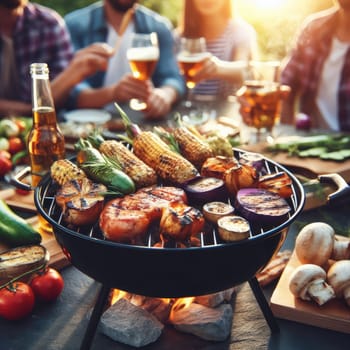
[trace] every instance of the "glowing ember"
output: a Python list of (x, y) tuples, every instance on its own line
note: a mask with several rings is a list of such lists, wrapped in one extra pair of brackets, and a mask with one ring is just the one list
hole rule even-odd
[[(153, 298), (142, 297), (144, 296), (139, 296), (135, 294), (131, 294), (127, 292), (118, 289), (114, 289), (111, 293), (110, 302), (110, 306), (114, 304), (119, 300), (123, 298), (127, 299), (130, 302), (136, 306), (142, 307), (147, 304), (147, 300)], [(169, 318), (171, 319), (171, 314), (179, 310), (183, 309), (188, 308), (190, 304), (194, 302), (195, 297), (186, 297), (182, 298), (159, 298), (164, 304), (169, 305), (171, 309)]]
[(115, 289), (112, 290), (110, 300), (110, 305), (112, 305), (116, 303), (119, 300), (127, 295), (127, 292), (121, 290)]

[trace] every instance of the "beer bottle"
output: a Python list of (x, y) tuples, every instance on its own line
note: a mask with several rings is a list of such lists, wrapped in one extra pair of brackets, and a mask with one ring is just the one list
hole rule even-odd
[[(30, 67), (30, 72), (32, 80), (32, 101), (33, 125), (28, 137), (27, 144), (30, 161), (31, 169), (32, 187), (36, 187), (42, 178), (50, 169), (50, 167), (54, 161), (65, 157), (65, 144), (64, 137), (57, 124), (56, 114), (49, 79), (49, 71), (47, 63), (33, 63)], [(43, 218), (39, 217), (39, 230), (51, 232), (50, 226)]]

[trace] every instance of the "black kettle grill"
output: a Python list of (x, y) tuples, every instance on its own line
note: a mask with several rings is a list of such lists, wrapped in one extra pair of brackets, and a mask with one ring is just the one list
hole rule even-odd
[[(81, 349), (89, 349), (111, 289), (115, 288), (145, 296), (156, 297), (167, 297), (172, 298), (202, 295), (221, 291), (248, 281), (268, 323), (272, 331), (278, 330), (278, 326), (256, 279), (255, 275), (265, 267), (284, 242), (289, 226), (303, 209), (305, 198), (303, 187), (293, 174), (282, 166), (266, 158), (263, 165), (268, 173), (283, 171), (289, 175), (292, 180), (293, 195), (288, 199), (291, 210), (289, 218), (281, 224), (267, 230), (262, 227), (257, 228), (249, 239), (232, 243), (220, 243), (214, 230), (210, 239), (201, 237), (201, 247), (177, 248), (157, 248), (147, 244), (140, 246), (112, 242), (104, 239), (97, 225), (79, 230), (70, 229), (62, 220), (62, 212), (55, 202), (56, 184), (52, 182), (49, 173), (44, 177), (35, 190), (34, 200), (39, 213), (52, 225), (54, 234), (64, 253), (72, 264), (82, 272), (102, 284), (101, 289), (82, 342)], [(238, 160), (243, 151), (235, 150), (235, 155)]]

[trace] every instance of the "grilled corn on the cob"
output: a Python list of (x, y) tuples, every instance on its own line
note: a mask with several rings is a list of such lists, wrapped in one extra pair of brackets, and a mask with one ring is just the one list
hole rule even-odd
[(148, 165), (153, 168), (156, 172), (163, 180), (176, 184), (184, 183), (198, 174), (197, 168), (182, 156), (174, 152), (155, 134), (149, 131), (143, 131), (134, 138), (133, 144), (133, 148), (135, 155)]
[(118, 141), (114, 140), (107, 140), (102, 142), (102, 143), (99, 147), (100, 152), (115, 161), (120, 165), (122, 169), (134, 182), (136, 187), (139, 188), (149, 186), (157, 183), (157, 176), (155, 171), (141, 160), (122, 143)]
[(204, 141), (190, 131), (184, 126), (180, 126), (173, 131), (173, 134), (179, 146), (182, 155), (193, 164), (194, 164), (196, 168), (200, 170), (201, 167), (205, 160), (213, 156), (213, 152), (209, 145)]
[(67, 182), (74, 179), (78, 179), (87, 178), (87, 177), (83, 170), (79, 168), (79, 167), (69, 160), (67, 159), (62, 159), (55, 161), (51, 166), (51, 178), (55, 181), (61, 186)]

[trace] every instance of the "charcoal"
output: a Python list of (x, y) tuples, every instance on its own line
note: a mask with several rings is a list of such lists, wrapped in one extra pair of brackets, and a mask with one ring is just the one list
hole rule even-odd
[(147, 345), (156, 341), (161, 334), (164, 327), (156, 318), (145, 310), (132, 304), (127, 300), (122, 298), (113, 305), (102, 315), (100, 324), (99, 325), (99, 330), (105, 335), (118, 342), (137, 347), (141, 347)]
[(231, 305), (227, 304), (222, 304), (216, 308), (209, 308), (200, 304), (192, 303), (187, 307), (174, 311), (170, 321), (177, 330), (195, 335), (203, 339), (211, 341), (222, 341), (228, 338), (231, 331), (233, 312)]
[(232, 296), (234, 292), (234, 288), (231, 288), (224, 291), (222, 291), (215, 293), (201, 296), (197, 296), (194, 301), (196, 303), (213, 308), (216, 307), (222, 303), (231, 301)]

